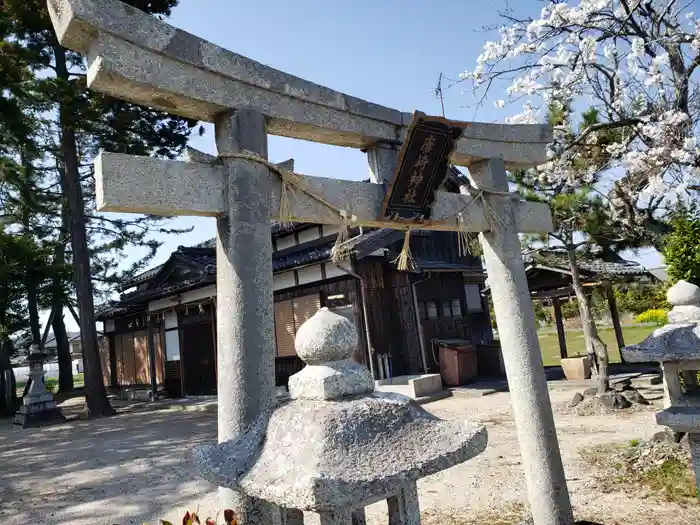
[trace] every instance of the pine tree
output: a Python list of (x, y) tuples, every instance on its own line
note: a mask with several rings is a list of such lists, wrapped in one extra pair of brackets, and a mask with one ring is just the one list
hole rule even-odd
[[(161, 219), (142, 217), (124, 219), (100, 215), (94, 212), (92, 160), (99, 149), (136, 154), (152, 154), (172, 158), (180, 153), (196, 123), (91, 92), (86, 87), (84, 58), (60, 46), (57, 41), (43, 0), (0, 0), (0, 8), (11, 26), (2, 44), (21, 56), (33, 74), (32, 78), (22, 82), (22, 94), (27, 101), (33, 100), (35, 114), (46, 121), (40, 141), (43, 153), (42, 168), (52, 165), (53, 170), (45, 173), (45, 182), (63, 199), (54, 219), (56, 229), (53, 259), (52, 298), (54, 334), (61, 331), (62, 307), (68, 299), (68, 291), (74, 291), (77, 299), (85, 369), (85, 390), (87, 409), (92, 416), (110, 415), (114, 411), (109, 404), (102, 378), (94, 316), (94, 295), (105, 291), (120, 276), (117, 270), (127, 246), (148, 247), (147, 256), (127, 269), (128, 273), (139, 271), (155, 253), (161, 242), (153, 240), (149, 234), (178, 232), (164, 227)], [(178, 0), (135, 0), (126, 3), (155, 15), (168, 16)], [(60, 277), (64, 262), (70, 262), (74, 271), (72, 286), (67, 286)], [(69, 237), (71, 250), (67, 252)]]
[(611, 206), (611, 200), (618, 198), (616, 184), (606, 190), (604, 174), (610, 159), (607, 146), (619, 139), (618, 135), (626, 130), (621, 128), (601, 131), (592, 135), (589, 142), (579, 144), (581, 133), (596, 124), (599, 113), (593, 108), (582, 113), (577, 126), (571, 122), (573, 115), (571, 109), (565, 106), (553, 106), (549, 112), (549, 122), (554, 126), (561, 157), (556, 174), (549, 172), (546, 166), (535, 170), (511, 172), (511, 180), (526, 199), (548, 203), (553, 216), (554, 232), (540, 236), (526, 236), (529, 249), (537, 251), (540, 258), (564, 256), (571, 272), (572, 286), (577, 298), (584, 336), (589, 354), (598, 368), (599, 393), (609, 390), (608, 350), (598, 333), (592, 312), (590, 298), (585, 292), (579, 268), (581, 258), (610, 259), (622, 250), (657, 244), (666, 226), (654, 216), (654, 206), (660, 201), (652, 202), (643, 211), (634, 203), (630, 203), (630, 217), (625, 216)]

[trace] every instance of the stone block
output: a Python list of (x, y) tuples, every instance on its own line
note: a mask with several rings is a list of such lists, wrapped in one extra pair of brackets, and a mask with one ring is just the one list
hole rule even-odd
[(299, 372), (289, 378), (289, 394), (292, 399), (303, 397), (311, 399), (328, 400), (352, 394), (361, 394), (373, 391), (374, 385), (370, 372), (363, 366), (348, 360), (341, 360), (321, 365), (308, 365)]
[(590, 379), (591, 375), (591, 369), (589, 357), (576, 357), (574, 358), (566, 358), (561, 360), (561, 365), (567, 379), (572, 380), (583, 380)]
[(149, 401), (151, 398), (150, 394), (150, 390), (139, 389), (137, 390), (131, 390), (127, 391), (127, 398), (132, 401)]
[(65, 419), (60, 409), (54, 403), (53, 406), (41, 406), (25, 405), (21, 406), (19, 411), (13, 416), (13, 424), (26, 428), (34, 428), (63, 422)]
[(442, 390), (442, 380), (440, 374), (427, 374), (408, 380), (408, 383), (412, 390), (412, 396), (414, 399), (430, 395), (434, 393)]

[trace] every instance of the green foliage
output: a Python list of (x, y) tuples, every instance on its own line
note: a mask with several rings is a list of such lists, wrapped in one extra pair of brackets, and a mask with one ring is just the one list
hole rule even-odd
[(672, 231), (665, 239), (663, 254), (667, 267), (668, 274), (672, 281), (685, 280), (700, 286), (700, 218), (684, 213), (676, 217), (672, 222)]
[(572, 319), (576, 318), (580, 316), (580, 312), (577, 300), (572, 300), (570, 301), (566, 301), (561, 303), (562, 317), (565, 319)]
[[(127, 216), (99, 215), (94, 210), (94, 180), (92, 176), (92, 159), (99, 150), (174, 158), (182, 152), (197, 125), (196, 121), (182, 118), (103, 95), (86, 87), (85, 58), (58, 45), (48, 14), (45, 0), (0, 0), (0, 107), (3, 117), (0, 123), (0, 135), (13, 138), (0, 145), (0, 154), (15, 159), (23, 158), (22, 169), (32, 173), (32, 179), (21, 185), (19, 175), (6, 188), (6, 194), (17, 198), (24, 192), (24, 201), (47, 205), (42, 209), (31, 207), (32, 233), (40, 238), (39, 225), (45, 228), (43, 242), (68, 244), (70, 235), (60, 235), (62, 206), (65, 202), (63, 191), (67, 168), (59, 139), (67, 128), (75, 133), (92, 268), (92, 279), (97, 292), (111, 292), (113, 283), (142, 269), (155, 254), (165, 235), (184, 233), (164, 226), (167, 218), (131, 215)], [(125, 3), (157, 16), (168, 16), (178, 0), (130, 0)], [(128, 248), (145, 248), (145, 256), (125, 269), (122, 264)], [(65, 292), (70, 293), (72, 286), (69, 277)], [(54, 270), (62, 272), (61, 263)], [(20, 222), (15, 213), (13, 223)]]
[(600, 288), (595, 288), (591, 294), (590, 301), (591, 311), (595, 319), (601, 319), (608, 315), (609, 315), (609, 307), (608, 303), (607, 298), (604, 293)]
[(613, 287), (613, 291), (619, 312), (630, 312), (637, 315), (648, 310), (652, 310), (659, 309), (666, 310), (671, 307), (666, 301), (667, 284), (657, 284), (651, 285), (635, 283), (635, 284), (627, 284), (617, 285)]
[(669, 501), (680, 501), (697, 498), (698, 493), (694, 478), (690, 467), (687, 462), (683, 462), (677, 458), (671, 458), (664, 460), (658, 465), (652, 467), (640, 476), (640, 482), (648, 487), (653, 491), (660, 493), (666, 497)]
[(551, 309), (545, 307), (542, 303), (542, 301), (532, 301), (536, 321), (541, 321), (547, 324), (551, 324), (553, 321), (553, 314)]
[(667, 316), (667, 311), (660, 309), (654, 309), (643, 312), (636, 316), (635, 321), (640, 324), (655, 324), (659, 326), (665, 325), (668, 321)]
[(46, 378), (45, 376), (44, 381), (47, 390), (52, 393), (57, 393), (58, 389), (58, 380), (54, 378)]

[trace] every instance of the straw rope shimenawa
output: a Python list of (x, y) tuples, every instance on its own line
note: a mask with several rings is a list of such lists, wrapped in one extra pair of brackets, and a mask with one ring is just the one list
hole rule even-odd
[[(238, 159), (252, 161), (263, 165), (280, 177), (282, 184), (280, 199), (279, 222), (283, 227), (290, 226), (293, 222), (290, 200), (296, 198), (296, 190), (300, 191), (339, 215), (341, 227), (332, 251), (332, 262), (338, 262), (348, 257), (350, 252), (348, 245), (349, 237), (349, 230), (357, 221), (357, 217), (334, 205), (312, 191), (304, 184), (303, 179), (293, 172), (282, 168), (255, 154), (248, 151), (244, 151), (240, 153), (218, 154), (219, 159)], [(484, 197), (486, 195), (497, 195), (517, 197), (514, 193), (467, 187), (467, 192), (474, 198), (468, 203), (452, 218), (436, 221), (425, 221), (408, 225), (404, 222), (392, 220), (377, 221), (378, 225), (384, 227), (388, 225), (397, 229), (404, 229), (405, 235), (402, 249), (398, 257), (391, 262), (398, 264), (396, 269), (407, 270), (414, 267), (414, 262), (410, 252), (410, 237), (412, 229), (419, 229), (432, 225), (446, 225), (455, 223), (459, 236), (459, 244), (460, 256), (468, 252), (468, 231), (466, 231), (463, 215), (471, 205), (478, 201), (481, 202), (487, 222), (492, 227), (497, 225), (502, 227), (504, 223)]]

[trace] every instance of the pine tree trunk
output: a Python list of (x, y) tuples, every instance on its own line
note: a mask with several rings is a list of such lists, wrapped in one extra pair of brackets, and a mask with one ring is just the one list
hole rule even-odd
[(12, 415), (15, 411), (17, 405), (16, 388), (16, 383), (9, 356), (10, 345), (8, 341), (0, 342), (0, 415)]
[(59, 371), (58, 386), (59, 393), (73, 392), (74, 388), (72, 358), (65, 325), (63, 317), (63, 306), (59, 300), (54, 299), (54, 307), (53, 305), (54, 316), (52, 320), (52, 328), (57, 346), (57, 354)]
[[(59, 381), (58, 390), (60, 394), (74, 391), (74, 385), (72, 361), (67, 333), (63, 316), (63, 301), (65, 297), (62, 285), (62, 272), (65, 262), (66, 245), (69, 229), (69, 221), (67, 204), (64, 197), (61, 206), (61, 225), (59, 231), (59, 238), (55, 248), (53, 263), (52, 292), (52, 328), (57, 346), (57, 354), (59, 370)], [(65, 171), (62, 166), (59, 170), (59, 183), (62, 192), (65, 196)]]
[[(84, 204), (79, 170), (76, 139), (73, 127), (73, 116), (68, 108), (62, 103), (59, 107), (60, 133), (60, 141), (65, 173), (65, 188), (68, 207), (75, 278), (76, 293), (80, 315), (80, 327), (84, 366), (86, 409), (90, 417), (112, 416), (115, 412), (109, 402), (102, 375), (94, 312), (93, 293)], [(70, 81), (66, 63), (66, 50), (57, 44), (54, 48), (57, 76), (66, 82)]]
[(27, 296), (27, 305), (32, 339), (32, 343), (40, 345), (41, 343), (41, 326), (39, 314), (38, 303), (37, 285), (32, 268), (28, 267), (25, 274), (25, 285)]
[(580, 314), (584, 336), (587, 348), (591, 348), (597, 358), (598, 392), (603, 393), (609, 390), (608, 362), (609, 362), (607, 346), (600, 338), (591, 311), (589, 298), (585, 294), (581, 280), (577, 262), (577, 257), (574, 250), (567, 249), (572, 277), (572, 284), (578, 301)]
[[(31, 334), (32, 338), (31, 343), (41, 345), (41, 327), (39, 314), (38, 301), (37, 284), (35, 276), (36, 273), (30, 262), (26, 268), (24, 281), (27, 297), (27, 305)], [(27, 180), (25, 177), (23, 187), (20, 191), (21, 197), (21, 217), (23, 229), (22, 234), (24, 236), (31, 237), (32, 233), (30, 227), (30, 204), (26, 197), (29, 192)], [(23, 167), (27, 173), (31, 172), (32, 167), (25, 157), (24, 153), (20, 153), (21, 161)]]

